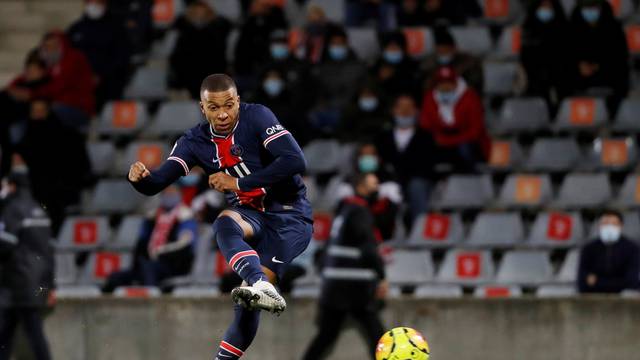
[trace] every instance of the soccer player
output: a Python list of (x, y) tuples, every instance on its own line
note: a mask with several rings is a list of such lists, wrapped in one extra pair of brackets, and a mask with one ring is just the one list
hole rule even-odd
[(168, 159), (156, 171), (150, 171), (140, 162), (132, 163), (128, 176), (129, 180), (138, 191), (146, 195), (156, 194), (182, 176), (187, 175), (192, 167), (199, 166), (209, 175), (209, 186), (225, 194), (229, 205), (214, 222), (213, 229), (218, 246), (231, 267), (244, 281), (243, 285), (232, 291), (232, 298), (235, 303), (235, 318), (225, 334), (215, 359), (224, 360), (239, 359), (255, 337), (259, 321), (259, 309), (278, 314), (286, 309), (285, 301), (272, 284), (284, 272), (286, 265), (306, 249), (312, 235), (312, 215), (305, 188), (300, 174), (305, 171), (306, 163), (301, 150), (294, 138), (278, 121), (272, 112), (263, 105), (240, 102), (235, 83), (228, 75), (214, 73), (203, 80), (201, 87), (201, 109), (207, 121), (187, 131), (176, 143)]

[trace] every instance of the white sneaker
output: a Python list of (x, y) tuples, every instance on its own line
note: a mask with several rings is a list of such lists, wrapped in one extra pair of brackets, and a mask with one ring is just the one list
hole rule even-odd
[(278, 315), (286, 309), (286, 300), (281, 296), (273, 285), (267, 281), (259, 280), (252, 285), (254, 286), (243, 286), (233, 289), (231, 294), (234, 302), (250, 310), (258, 309), (265, 310)]

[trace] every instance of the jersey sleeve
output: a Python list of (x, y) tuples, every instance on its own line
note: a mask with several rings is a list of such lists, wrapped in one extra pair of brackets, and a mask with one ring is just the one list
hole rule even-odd
[(197, 164), (195, 156), (191, 150), (187, 136), (183, 136), (177, 140), (167, 160), (168, 161), (174, 161), (178, 163), (182, 167), (184, 171), (184, 175), (188, 175), (191, 169)]
[(257, 125), (258, 134), (263, 146), (268, 149), (269, 144), (278, 139), (284, 137), (291, 137), (291, 134), (279, 122), (276, 117), (270, 109), (264, 106), (258, 106), (254, 115), (254, 120)]

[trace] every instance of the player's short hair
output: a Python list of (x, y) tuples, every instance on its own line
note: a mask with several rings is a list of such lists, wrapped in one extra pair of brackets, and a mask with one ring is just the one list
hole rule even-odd
[(204, 91), (217, 92), (226, 91), (233, 88), (237, 89), (235, 82), (231, 77), (225, 74), (220, 73), (218, 74), (212, 74), (206, 77), (202, 82), (200, 90), (200, 94), (204, 93)]
[(624, 222), (623, 213), (616, 209), (604, 209), (600, 214), (600, 218), (604, 217), (605, 216), (614, 216), (618, 218), (621, 223), (623, 223)]

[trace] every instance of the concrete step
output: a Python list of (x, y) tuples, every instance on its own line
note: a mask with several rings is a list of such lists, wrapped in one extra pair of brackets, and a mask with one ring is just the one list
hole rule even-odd
[(18, 72), (4, 71), (0, 71), (0, 87), (3, 88), (11, 81), (12, 81), (15, 76), (17, 76)]
[(31, 32), (8, 32), (4, 33), (0, 33), (0, 49), (7, 52), (22, 52), (25, 54), (39, 44), (42, 37), (42, 33), (38, 32), (37, 33)]
[(0, 31), (12, 31), (29, 32), (27, 31), (40, 32), (46, 28), (46, 23), (45, 16), (42, 14), (31, 13), (18, 15), (14, 16), (9, 16), (3, 13), (0, 17)]
[(23, 14), (27, 13), (27, 2), (23, 0), (2, 0), (1, 3), (2, 14)]
[(4, 51), (0, 53), (0, 72), (5, 71), (13, 71), (16, 73), (22, 69), (24, 60), (26, 55), (25, 53), (13, 51), (9, 52)]

